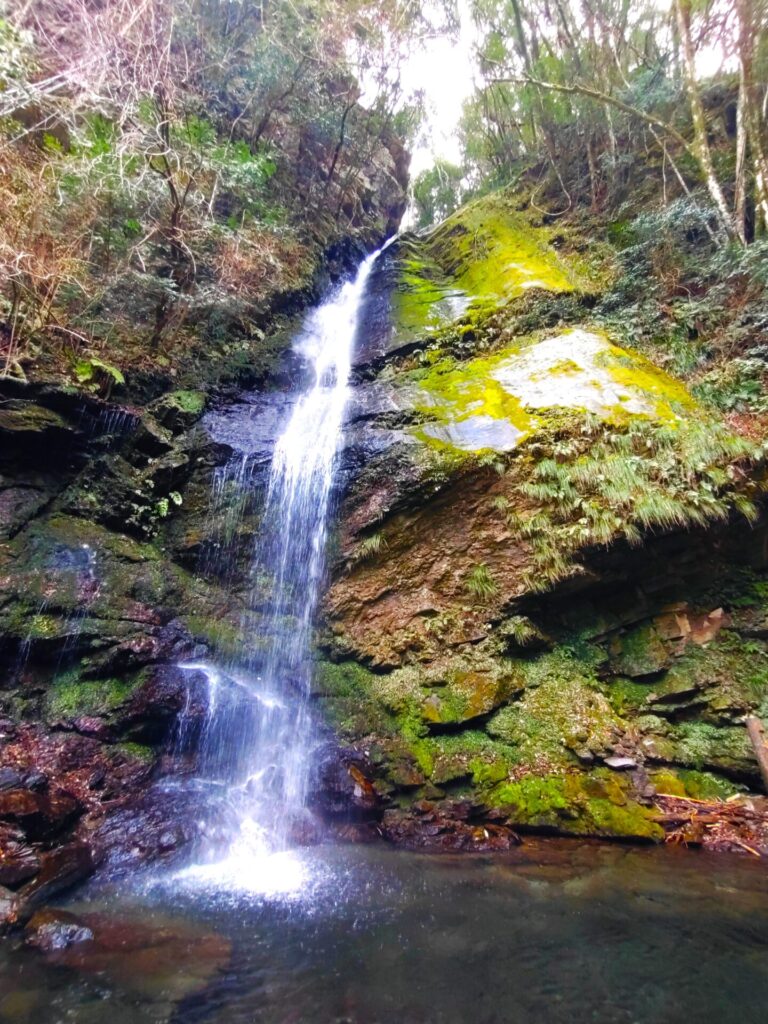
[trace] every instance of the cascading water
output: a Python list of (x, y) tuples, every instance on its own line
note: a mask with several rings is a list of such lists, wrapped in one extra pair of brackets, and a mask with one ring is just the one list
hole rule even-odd
[[(248, 657), (244, 668), (221, 671), (209, 665), (184, 666), (205, 673), (209, 687), (207, 716), (199, 742), (199, 777), (224, 795), (229, 823), (186, 874), (231, 887), (268, 891), (293, 888), (300, 884), (300, 863), (286, 854), (292, 832), (302, 825), (312, 759), (318, 740), (309, 705), (311, 678), (311, 631), (322, 575), (336, 459), (341, 439), (353, 347), (367, 280), (381, 249), (362, 263), (355, 277), (309, 315), (295, 346), (312, 371), (311, 384), (296, 402), (274, 446), (261, 526), (253, 560), (253, 601), (262, 613), (260, 633), (265, 649)], [(248, 458), (233, 462), (215, 484), (215, 494), (226, 495), (232, 482), (236, 508), (242, 513), (242, 489), (248, 478)], [(224, 698), (222, 687), (239, 688), (243, 699)]]

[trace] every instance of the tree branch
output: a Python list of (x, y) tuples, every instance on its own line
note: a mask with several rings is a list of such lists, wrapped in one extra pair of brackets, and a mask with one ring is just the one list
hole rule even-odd
[(611, 106), (639, 119), (651, 126), (662, 130), (682, 146), (692, 156), (696, 156), (692, 146), (686, 138), (670, 124), (615, 97), (596, 89), (578, 83), (570, 86), (547, 82), (536, 79), (529, 75), (520, 77), (500, 78), (491, 80), (490, 84), (505, 84), (532, 85), (538, 88), (571, 95), (581, 95), (607, 105)]

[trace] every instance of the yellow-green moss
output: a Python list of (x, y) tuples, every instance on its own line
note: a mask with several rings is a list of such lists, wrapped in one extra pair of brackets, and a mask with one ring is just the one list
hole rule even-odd
[(529, 662), (520, 662), (527, 679), (526, 689), (520, 699), (498, 711), (488, 723), (487, 728), (490, 735), (513, 747), (519, 764), (536, 771), (547, 765), (550, 770), (576, 765), (579, 753), (600, 753), (605, 751), (620, 721), (603, 694), (590, 670), (589, 662), (578, 659), (562, 649)]
[(496, 193), (466, 205), (426, 236), (407, 238), (400, 244), (397, 266), (397, 283), (391, 297), (391, 317), (396, 337), (418, 336), (434, 332), (466, 310), (471, 314), (486, 311), (522, 295), (530, 288), (538, 288), (551, 292), (567, 292), (582, 286), (586, 281), (568, 265), (549, 244), (551, 229), (533, 224), (530, 217), (514, 209), (504, 193)]
[[(536, 358), (537, 346), (543, 340), (541, 334), (520, 338), (493, 353), (464, 361), (437, 354), (423, 368), (410, 372), (403, 380), (418, 390), (412, 405), (425, 421), (412, 430), (421, 441), (477, 451), (494, 443), (472, 443), (472, 422), (477, 416), (505, 422), (513, 428), (514, 443), (520, 444), (543, 426), (549, 412), (559, 406), (583, 414), (588, 406), (609, 424), (626, 423), (635, 416), (675, 426), (681, 414), (692, 414), (697, 407), (684, 387), (636, 353), (616, 346), (601, 332), (591, 331), (587, 336), (594, 347), (600, 338), (604, 347), (595, 363), (595, 372), (602, 375), (601, 381), (589, 379), (589, 361), (583, 367), (568, 357), (528, 370), (526, 362)], [(546, 339), (546, 343), (567, 345), (571, 333), (575, 339), (579, 332), (566, 332)], [(570, 382), (580, 375), (584, 378), (580, 385), (557, 385), (566, 377)], [(551, 379), (551, 387), (546, 389), (546, 399), (542, 400), (540, 383)], [(612, 386), (605, 390), (611, 381), (627, 389), (623, 395)], [(499, 446), (503, 451), (515, 446), (507, 441)], [(458, 437), (452, 441), (450, 427)], [(432, 423), (446, 429), (434, 429)], [(466, 441), (459, 436), (467, 432)]]
[(501, 784), (493, 790), (491, 795), (496, 804), (508, 814), (513, 824), (536, 828), (546, 828), (578, 835), (590, 835), (620, 838), (638, 838), (659, 841), (664, 837), (663, 829), (653, 819), (653, 813), (647, 808), (629, 799), (626, 790), (627, 784), (606, 772), (596, 772), (590, 776), (568, 775), (532, 776)]

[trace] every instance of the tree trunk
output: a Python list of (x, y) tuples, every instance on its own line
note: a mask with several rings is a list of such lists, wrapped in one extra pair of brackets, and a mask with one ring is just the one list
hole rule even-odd
[(755, 81), (754, 60), (756, 44), (764, 33), (765, 26), (755, 8), (754, 0), (737, 0), (736, 7), (739, 23), (738, 49), (740, 73), (740, 102), (743, 91), (743, 113), (745, 142), (749, 145), (754, 171), (755, 186), (756, 232), (768, 230), (768, 160), (762, 139), (760, 85)]
[(729, 238), (735, 240), (739, 238), (736, 227), (715, 171), (708, 139), (705, 114), (696, 78), (694, 52), (690, 29), (691, 23), (691, 0), (675, 0), (676, 19), (682, 54), (684, 79), (692, 116), (694, 135), (692, 148), (701, 168), (705, 183), (713, 201), (723, 229)]
[(746, 112), (747, 102), (746, 83), (744, 73), (744, 65), (740, 61), (740, 77), (737, 107), (737, 127), (735, 173), (734, 216), (736, 229), (743, 244), (746, 244), (746, 204), (747, 190), (746, 186), (747, 146)]

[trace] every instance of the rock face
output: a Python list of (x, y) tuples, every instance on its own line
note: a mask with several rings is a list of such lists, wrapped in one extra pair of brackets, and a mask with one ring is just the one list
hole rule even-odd
[(694, 402), (684, 385), (608, 336), (587, 312), (610, 267), (586, 266), (576, 244), (525, 216), (502, 194), (466, 207), (429, 236), (408, 239), (390, 250), (361, 340), (358, 371), (378, 398), (358, 417), (355, 441), (373, 454), (348, 491), (341, 520), (335, 574), (325, 601), (325, 634), (316, 697), (347, 741), (367, 755), (384, 807), (383, 832), (413, 844), (427, 805), (431, 822), (455, 817), (458, 805), (474, 819), (516, 829), (659, 840), (665, 832), (654, 794), (716, 798), (759, 787), (758, 769), (743, 724), (746, 713), (768, 714), (768, 648), (756, 623), (765, 617), (765, 525), (761, 514), (762, 451)]

